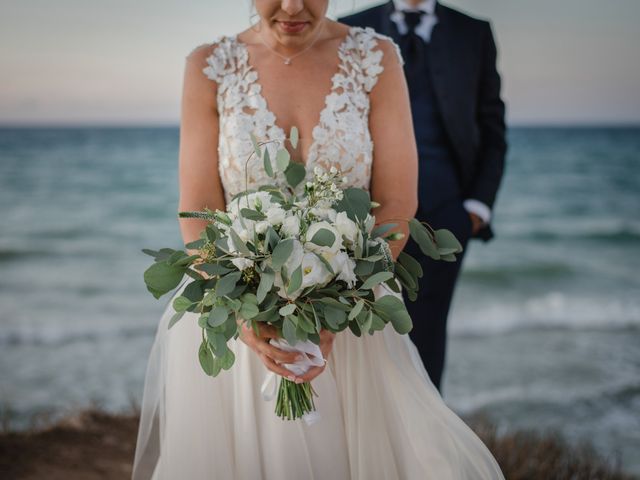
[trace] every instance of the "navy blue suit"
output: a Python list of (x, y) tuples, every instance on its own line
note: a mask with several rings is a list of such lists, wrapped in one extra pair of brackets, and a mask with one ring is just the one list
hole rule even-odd
[[(410, 59), (405, 58), (413, 121), (419, 157), (419, 205), (417, 217), (435, 228), (447, 228), (455, 234), (465, 249), (456, 262), (433, 261), (421, 254), (416, 244), (410, 240), (405, 250), (420, 261), (424, 272), (417, 301), (406, 303), (415, 325), (410, 335), (417, 347), (432, 381), (439, 389), (445, 359), (447, 318), (456, 282), (472, 231), (471, 220), (463, 205), (464, 199), (477, 199), (492, 208), (502, 177), (507, 146), (505, 137), (504, 104), (500, 97), (500, 77), (496, 69), (496, 48), (490, 24), (437, 3), (435, 12), (438, 19), (428, 43), (420, 43), (420, 51)], [(391, 17), (394, 7), (392, 1), (340, 19), (344, 24), (370, 27), (402, 44), (406, 37), (401, 37)], [(473, 236), (486, 242), (495, 236), (491, 226), (487, 224)]]

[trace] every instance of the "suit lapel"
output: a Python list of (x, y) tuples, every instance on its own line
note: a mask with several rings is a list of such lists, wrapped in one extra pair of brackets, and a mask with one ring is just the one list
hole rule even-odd
[(437, 2), (435, 10), (438, 21), (432, 32), (429, 49), (431, 78), (434, 91), (445, 129), (449, 135), (455, 150), (458, 146), (454, 107), (452, 107), (452, 100), (451, 93), (456, 91), (456, 74), (452, 60), (456, 58), (455, 35), (450, 21), (449, 12)]

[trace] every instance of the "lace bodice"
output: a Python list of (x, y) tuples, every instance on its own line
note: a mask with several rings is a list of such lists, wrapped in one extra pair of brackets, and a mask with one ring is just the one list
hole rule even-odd
[[(369, 95), (383, 69), (381, 63), (383, 51), (378, 44), (379, 39), (393, 40), (369, 28), (351, 27), (338, 49), (339, 62), (337, 71), (332, 78), (332, 87), (325, 98), (324, 107), (312, 132), (312, 142), (305, 160), (308, 180), (312, 175), (316, 164), (327, 169), (334, 165), (348, 177), (350, 185), (368, 189), (371, 176), (373, 145), (368, 125), (370, 105)], [(246, 45), (233, 36), (221, 36), (211, 43), (213, 49), (202, 72), (218, 84), (217, 101), (219, 116), (219, 171), (227, 202), (238, 192), (274, 182), (264, 171), (262, 161), (254, 155), (247, 161), (253, 151), (250, 135), (252, 132), (260, 142), (271, 142), (266, 146), (273, 159), (278, 145), (284, 145), (286, 134), (277, 124), (275, 115), (270, 111), (262, 94), (257, 72), (249, 65)], [(278, 173), (275, 183), (286, 185), (284, 175)], [(401, 64), (402, 60), (398, 47), (393, 43)]]

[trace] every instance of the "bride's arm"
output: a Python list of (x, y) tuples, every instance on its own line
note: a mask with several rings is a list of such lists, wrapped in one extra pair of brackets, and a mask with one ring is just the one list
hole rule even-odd
[[(222, 186), (218, 170), (218, 130), (219, 126), (216, 97), (217, 84), (206, 76), (202, 70), (207, 66), (206, 59), (212, 49), (211, 45), (203, 45), (193, 50), (186, 58), (181, 105), (180, 141), (179, 146), (179, 202), (178, 211), (203, 210), (205, 207), (224, 210), (225, 204)], [(178, 219), (184, 244), (198, 239), (200, 232), (206, 227), (206, 221), (197, 219)]]
[(398, 223), (399, 227), (393, 231), (405, 233), (405, 238), (390, 244), (394, 259), (398, 256), (408, 240), (408, 225), (406, 221), (415, 215), (418, 204), (418, 159), (410, 108), (408, 90), (403, 70), (393, 44), (386, 40), (378, 40), (383, 56), (382, 64), (384, 68), (370, 94), (370, 112), (369, 125), (374, 146), (371, 186), (372, 199), (382, 205), (373, 211), (377, 223)]

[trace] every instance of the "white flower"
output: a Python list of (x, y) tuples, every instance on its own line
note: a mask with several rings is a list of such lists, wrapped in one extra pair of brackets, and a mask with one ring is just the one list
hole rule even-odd
[[(317, 206), (319, 207), (314, 207), (309, 210), (312, 214), (319, 218), (323, 220), (328, 220), (334, 222), (336, 218), (337, 212), (332, 208), (321, 208), (321, 206)], [(317, 205), (321, 205), (320, 201)]]
[(253, 260), (240, 257), (230, 260), (233, 264), (238, 270), (242, 271), (253, 266), (254, 265), (254, 261)]
[(332, 276), (331, 274), (319, 258), (313, 253), (305, 253), (302, 262), (302, 270), (303, 276), (302, 285), (302, 289), (312, 286), (318, 285), (323, 286), (330, 281)]
[(357, 237), (359, 230), (357, 224), (350, 219), (345, 212), (339, 212), (336, 216), (334, 224), (336, 229), (351, 243), (356, 243)]
[[(327, 253), (337, 253), (342, 247), (342, 237), (339, 231), (332, 225), (325, 221), (315, 223), (311, 224), (306, 233), (306, 239), (305, 248), (310, 251), (320, 253), (326, 252)], [(317, 245), (311, 241), (316, 233), (323, 229), (327, 230), (335, 236), (332, 244), (328, 246), (321, 246)]]
[(265, 233), (268, 228), (270, 225), (269, 221), (265, 220), (261, 221), (260, 221), (255, 224), (255, 229), (256, 233), (261, 234)]
[(336, 255), (325, 256), (330, 264), (334, 272), (337, 276), (337, 280), (341, 280), (345, 282), (349, 288), (353, 288), (357, 280), (354, 270), (356, 265), (355, 261), (346, 253), (341, 251), (334, 254)]
[(297, 237), (300, 232), (300, 223), (299, 219), (296, 214), (286, 217), (282, 223), (281, 231), (285, 236), (290, 237)]
[(282, 224), (285, 219), (286, 215), (286, 211), (278, 206), (271, 206), (266, 212), (267, 222), (273, 226)]
[(272, 205), (271, 195), (267, 192), (263, 191), (257, 191), (259, 192), (254, 192), (247, 195), (242, 195), (232, 200), (227, 207), (227, 211), (235, 215), (239, 215), (241, 209), (246, 208), (254, 210), (268, 211), (268, 210)]

